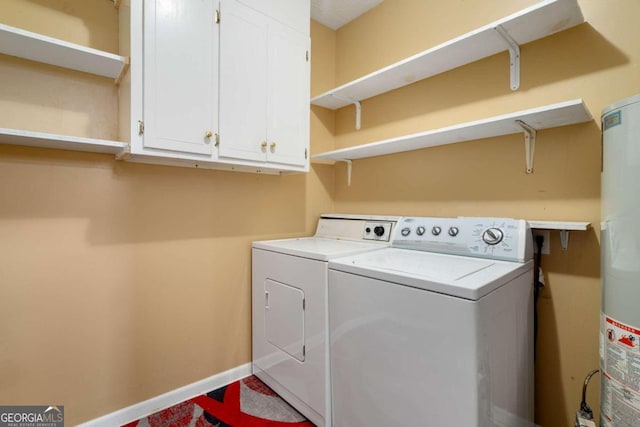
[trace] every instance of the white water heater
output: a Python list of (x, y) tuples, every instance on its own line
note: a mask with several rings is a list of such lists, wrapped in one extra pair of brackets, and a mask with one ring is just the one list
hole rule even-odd
[(616, 103), (604, 109), (602, 115), (603, 149), (602, 196), (601, 255), (603, 285), (600, 342), (600, 352), (602, 379), (601, 402), (601, 427), (640, 427), (640, 94)]

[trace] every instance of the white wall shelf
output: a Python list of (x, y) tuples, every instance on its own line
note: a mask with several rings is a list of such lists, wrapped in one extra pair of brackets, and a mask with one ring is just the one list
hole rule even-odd
[(493, 117), (423, 132), (318, 154), (312, 156), (313, 162), (324, 163), (331, 161), (344, 161), (348, 163), (350, 173), (352, 160), (385, 155), (449, 144), (524, 132), (527, 167), (527, 172), (532, 173), (536, 131), (544, 129), (587, 122), (593, 119), (581, 98), (563, 102)]
[(531, 229), (548, 230), (559, 230), (562, 249), (566, 251), (568, 249), (569, 231), (587, 231), (591, 226), (590, 222), (560, 221), (527, 220)]
[(129, 58), (79, 45), (50, 37), (5, 25), (0, 23), (0, 53), (26, 59), (101, 76), (112, 78), (118, 83), (128, 68)]
[(583, 231), (585, 231), (589, 229), (592, 223), (588, 222), (562, 221), (552, 221), (532, 220), (528, 220), (531, 229), (554, 230)]
[(116, 154), (124, 149), (128, 145), (123, 142), (79, 137), (28, 131), (4, 128), (0, 128), (0, 143), (27, 146), (89, 152)]
[(393, 64), (331, 90), (311, 99), (312, 104), (332, 109), (337, 109), (352, 104), (358, 106), (358, 102), (372, 97), (504, 51), (509, 49), (511, 58), (510, 65), (511, 87), (515, 91), (519, 86), (519, 46), (583, 23), (584, 19), (577, 0), (545, 0), (528, 8)]

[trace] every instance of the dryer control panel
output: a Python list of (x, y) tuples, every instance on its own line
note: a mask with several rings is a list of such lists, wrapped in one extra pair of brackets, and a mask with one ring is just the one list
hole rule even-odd
[(509, 218), (487, 218), (465, 217), (449, 218), (427, 217), (405, 217), (400, 220), (396, 228), (392, 245), (396, 247), (466, 256), (470, 256), (511, 261), (524, 262), (532, 258), (532, 239), (529, 227), (526, 221)]
[(368, 241), (389, 244), (395, 228), (398, 222), (402, 218), (390, 216), (364, 215), (334, 214), (323, 214), (319, 220), (315, 235), (315, 237), (332, 238), (357, 241)]

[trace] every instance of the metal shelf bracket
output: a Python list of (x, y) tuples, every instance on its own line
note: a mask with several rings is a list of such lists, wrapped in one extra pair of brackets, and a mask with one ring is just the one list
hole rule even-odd
[(338, 160), (344, 162), (347, 164), (347, 186), (349, 187), (351, 186), (352, 168), (352, 160), (344, 159), (342, 160)]
[(524, 135), (525, 148), (526, 168), (527, 166), (526, 173), (529, 174), (533, 173), (533, 163), (535, 151), (535, 146), (537, 130), (520, 120), (514, 121), (523, 129)]
[(570, 231), (562, 229), (564, 230), (560, 230), (560, 239), (562, 250), (565, 251), (568, 249), (569, 233), (569, 232)]
[(512, 91), (519, 89), (520, 83), (520, 49), (518, 44), (500, 24), (494, 28), (506, 43), (510, 54), (510, 82)]
[(361, 111), (362, 109), (360, 101), (347, 97), (345, 97), (335, 94), (331, 94), (331, 96), (339, 100), (353, 104), (355, 107), (356, 112), (355, 127), (356, 131), (361, 129)]

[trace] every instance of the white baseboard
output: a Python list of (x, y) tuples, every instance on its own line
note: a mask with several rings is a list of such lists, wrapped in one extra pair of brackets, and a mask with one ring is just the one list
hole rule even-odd
[(94, 419), (78, 425), (78, 427), (106, 427), (121, 426), (152, 414), (161, 410), (197, 396), (229, 384), (233, 382), (251, 375), (251, 363), (247, 363), (185, 386), (147, 400)]

